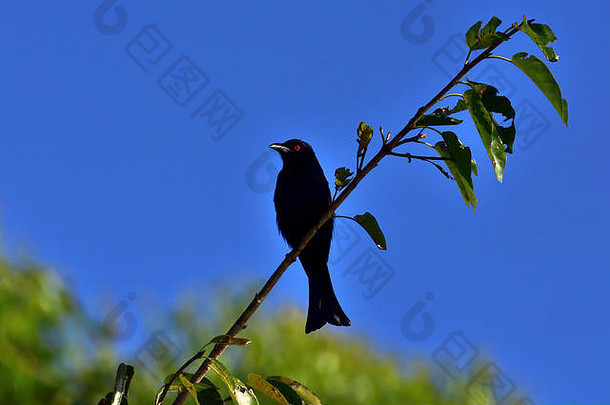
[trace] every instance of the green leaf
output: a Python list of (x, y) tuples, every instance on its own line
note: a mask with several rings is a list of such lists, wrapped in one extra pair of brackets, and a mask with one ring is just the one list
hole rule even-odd
[(448, 116), (454, 112), (460, 111), (464, 101), (460, 100), (453, 109), (443, 107), (435, 109), (432, 114), (427, 114), (422, 116), (416, 123), (416, 127), (436, 126), (449, 125), (457, 125), (464, 121)]
[(515, 112), (508, 98), (503, 96), (498, 96), (498, 90), (493, 86), (483, 83), (474, 82), (466, 79), (468, 84), (478, 93), (488, 111), (502, 114), (505, 121), (509, 119), (514, 119), (515, 115)]
[(357, 140), (358, 144), (357, 153), (357, 169), (360, 170), (364, 164), (364, 160), (367, 150), (369, 144), (372, 138), (373, 134), (373, 129), (370, 125), (369, 127), (365, 122), (361, 122), (357, 129)]
[(225, 365), (216, 359), (210, 358), (211, 364), (211, 368), (221, 379), (227, 387), (235, 405), (247, 405), (258, 404), (258, 400), (252, 391), (247, 388), (241, 381), (233, 376)]
[[(163, 381), (163, 385), (159, 389), (155, 398), (155, 405), (160, 404), (166, 398), (161, 398), (161, 394), (162, 394), (166, 385), (171, 381), (172, 381), (171, 385), (167, 388), (167, 392), (177, 391), (181, 389), (184, 385), (182, 381), (181, 377), (186, 378), (190, 382), (193, 378), (194, 373), (182, 373), (174, 378), (174, 374), (167, 375)], [(191, 383), (195, 388), (198, 393), (201, 390), (210, 388), (215, 390), (219, 389), (214, 385), (215, 384), (204, 376), (201, 381), (195, 384)]]
[(208, 343), (211, 344), (224, 344), (238, 346), (245, 346), (252, 342), (251, 341), (251, 340), (244, 338), (232, 337), (228, 335), (220, 335), (215, 337)]
[[(219, 389), (207, 378), (205, 376), (200, 383), (192, 384), (197, 392), (208, 389), (217, 390)], [(180, 390), (184, 385), (179, 375), (172, 383), (168, 388), (168, 392), (172, 392)], [(160, 397), (163, 391), (165, 386), (174, 376), (174, 374), (169, 374), (164, 378), (164, 383), (158, 391), (156, 395), (155, 404), (160, 404)], [(194, 374), (185, 372), (180, 374), (190, 382)]]
[(351, 177), (353, 174), (349, 168), (345, 167), (341, 167), (335, 170), (335, 184), (336, 188), (340, 189), (348, 185), (351, 180)]
[(256, 374), (249, 373), (247, 377), (247, 385), (263, 394), (272, 399), (276, 402), (282, 405), (290, 405), (284, 396), (277, 387), (274, 386), (266, 380), (261, 376)]
[(234, 397), (234, 393), (237, 388), (238, 383), (237, 383), (236, 379), (230, 372), (226, 366), (216, 359), (210, 358), (211, 365), (211, 369), (218, 375), (227, 387), (232, 397)]
[(465, 41), (470, 50), (486, 49), (495, 43), (499, 40), (505, 40), (509, 37), (499, 32), (496, 32), (497, 27), (501, 24), (501, 20), (494, 16), (489, 21), (481, 30), (482, 21), (479, 21), (472, 26), (467, 32), (465, 36)]
[(568, 105), (566, 100), (562, 98), (561, 92), (560, 88), (552, 74), (548, 68), (543, 62), (533, 55), (528, 56), (527, 52), (521, 52), (513, 55), (512, 59), (513, 63), (527, 75), (545, 95), (556, 110), (566, 126), (568, 121)]
[(459, 100), (455, 106), (451, 109), (450, 108), (449, 114), (451, 114), (463, 111), (467, 109), (467, 107), (463, 99), (459, 99)]
[(372, 127), (367, 125), (365, 122), (361, 122), (358, 127), (357, 132), (358, 142), (360, 146), (361, 147), (365, 149), (366, 149), (369, 143), (372, 138), (373, 134), (374, 131)]
[(493, 121), (494, 125), (497, 132), (501, 139), (503, 144), (507, 146), (505, 150), (507, 153), (513, 153), (513, 145), (515, 140), (516, 134), (516, 130), (514, 122), (509, 127), (505, 127), (501, 126), (494, 120)]
[(476, 211), (477, 198), (473, 190), (473, 183), (471, 173), (476, 171), (476, 164), (472, 158), (470, 148), (463, 145), (459, 140), (455, 133), (451, 132), (443, 132), (442, 136), (444, 140), (436, 143), (435, 148), (441, 157), (448, 158), (445, 162), (453, 176), (465, 202), (469, 208), (472, 204), (472, 209)]
[(551, 62), (555, 62), (559, 60), (559, 58), (551, 47), (547, 46), (549, 44), (554, 42), (557, 38), (549, 26), (544, 24), (534, 23), (529, 24), (525, 15), (524, 20), (519, 29), (528, 35), (539, 47), (541, 49), (547, 60)]
[(285, 398), (290, 405), (304, 405), (304, 402), (298, 394), (288, 385), (276, 380), (267, 379), (268, 382), (279, 390)]
[(490, 113), (483, 103), (482, 99), (475, 90), (470, 89), (465, 92), (464, 96), (466, 104), (488, 154), (492, 162), (497, 179), (501, 182), (506, 161), (506, 154), (502, 140), (497, 130)]
[(477, 40), (481, 26), (482, 26), (482, 21), (478, 21), (468, 29), (465, 35), (465, 40), (467, 45), (471, 50)]
[(197, 399), (201, 405), (223, 405), (224, 403), (219, 391), (215, 389), (209, 388), (205, 388), (207, 389), (197, 390)]
[(290, 387), (306, 404), (313, 405), (322, 405), (318, 397), (308, 388), (299, 382), (289, 378), (281, 376), (270, 376), (266, 379), (271, 382), (274, 381), (278, 381)]
[(109, 403), (112, 405), (127, 405), (128, 390), (130, 382), (134, 375), (135, 370), (133, 366), (124, 363), (120, 363), (119, 367), (118, 367), (115, 379), (114, 391), (112, 394), (112, 402)]
[(373, 215), (366, 211), (363, 215), (356, 215), (352, 218), (362, 226), (369, 235), (379, 249), (383, 250), (387, 249), (386, 241), (383, 233), (379, 226), (378, 222)]
[(197, 405), (200, 405), (199, 400), (198, 402), (197, 392), (193, 383), (192, 383), (182, 374), (181, 373), (178, 377), (181, 383), (189, 393), (194, 400)]
[(452, 117), (432, 114), (426, 114), (421, 117), (417, 122), (416, 127), (436, 126), (449, 125), (457, 125), (464, 121), (463, 120), (457, 119)]
[[(493, 36), (496, 34), (496, 29), (498, 28), (502, 21), (497, 17), (493, 16), (485, 26), (480, 30), (478, 38), (480, 42), (481, 41), (484, 40)], [(486, 45), (485, 48), (487, 47)]]
[(514, 124), (515, 112), (509, 99), (503, 96), (498, 96), (498, 90), (493, 86), (482, 83), (473, 82), (467, 79), (466, 78), (468, 84), (479, 94), (484, 105), (489, 113), (498, 113), (504, 116), (504, 121), (511, 119), (512, 121), (510, 126), (506, 127), (501, 126), (491, 115), (492, 123), (503, 144), (506, 145), (505, 151), (509, 153), (513, 153), (513, 145), (515, 138), (515, 128)]
[[(210, 388), (217, 389), (214, 383), (204, 376), (201, 382), (194, 384), (197, 389), (203, 389)], [(173, 381), (168, 390), (169, 392), (176, 391), (182, 388), (182, 385), (179, 381), (178, 383), (179, 377)], [(191, 373), (184, 372), (180, 374), (190, 381), (195, 374)], [(165, 377), (164, 381), (164, 385), (166, 384), (173, 378), (174, 374), (170, 374)], [(161, 390), (164, 389), (162, 385)]]

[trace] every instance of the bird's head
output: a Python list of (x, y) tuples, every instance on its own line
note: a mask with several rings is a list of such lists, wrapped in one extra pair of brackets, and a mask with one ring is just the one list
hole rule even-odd
[(285, 163), (311, 162), (316, 160), (314, 152), (311, 146), (307, 143), (298, 139), (291, 139), (283, 143), (276, 143), (269, 145), (270, 148), (276, 150), (280, 155)]

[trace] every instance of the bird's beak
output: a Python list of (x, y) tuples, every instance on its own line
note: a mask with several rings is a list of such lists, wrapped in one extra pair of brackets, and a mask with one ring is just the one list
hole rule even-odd
[(282, 144), (276, 143), (269, 145), (269, 148), (273, 149), (281, 153), (284, 152), (288, 152), (292, 151), (287, 147)]

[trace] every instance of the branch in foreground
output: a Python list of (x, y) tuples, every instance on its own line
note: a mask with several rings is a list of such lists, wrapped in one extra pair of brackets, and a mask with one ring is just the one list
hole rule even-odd
[[(248, 321), (277, 283), (287, 268), (296, 260), (298, 256), (323, 225), (332, 217), (337, 209), (345, 200), (368, 173), (372, 171), (384, 157), (392, 154), (395, 147), (408, 142), (416, 142), (420, 139), (420, 135), (404, 139), (405, 135), (416, 128), (417, 121), (446, 95), (468, 72), (491, 54), (504, 40), (498, 40), (480, 54), (471, 62), (466, 62), (462, 69), (428, 103), (418, 109), (414, 116), (410, 119), (403, 129), (388, 142), (383, 144), (380, 149), (365, 166), (358, 170), (353, 179), (330, 205), (329, 209), (322, 217), (316, 226), (308, 232), (299, 246), (288, 253), (265, 284), (231, 327), (226, 334), (233, 338), (246, 327)], [(218, 359), (229, 345), (225, 343), (217, 343), (208, 356), (194, 374), (191, 380), (192, 383), (199, 383), (210, 369), (212, 359)], [(172, 405), (183, 405), (188, 398), (189, 392), (182, 389)], [(519, 31), (520, 23), (505, 31), (505, 36), (510, 37)]]

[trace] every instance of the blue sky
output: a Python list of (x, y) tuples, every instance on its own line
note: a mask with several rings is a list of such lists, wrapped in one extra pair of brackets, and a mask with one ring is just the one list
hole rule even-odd
[[(409, 358), (414, 354), (431, 357), (451, 332), (459, 331), (480, 353), (491, 355), (517, 392), (526, 392), (535, 403), (607, 403), (609, 273), (605, 255), (608, 238), (608, 165), (596, 138), (607, 127), (602, 121), (608, 56), (593, 38), (604, 38), (606, 9), (598, 3), (519, 1), (494, 4), (486, 1), (458, 2), (331, 2), (243, 4), (236, 2), (116, 2), (126, 13), (94, 17), (102, 1), (67, 4), (10, 0), (3, 2), (0, 29), (3, 40), (2, 140), (0, 150), (0, 217), (6, 251), (23, 252), (55, 267), (74, 284), (87, 309), (103, 317), (103, 300), (122, 300), (129, 292), (160, 297), (158, 304), (172, 306), (181, 292), (225, 278), (237, 283), (266, 278), (288, 249), (276, 230), (272, 200), (273, 177), (281, 162), (266, 146), (295, 136), (311, 142), (328, 177), (336, 167), (353, 164), (355, 128), (361, 120), (397, 132), (414, 112), (446, 83), (464, 48), (461, 37), (470, 24), (496, 15), (507, 22), (519, 21), (524, 13), (550, 25), (559, 38), (556, 48), (561, 60), (551, 67), (570, 106), (570, 126), (566, 129), (545, 97), (515, 68), (499, 60), (488, 61), (469, 77), (490, 80), (511, 97), (517, 110), (518, 139), (501, 184), (496, 181), (480, 141), (471, 123), (458, 128), (462, 141), (471, 146), (480, 170), (474, 186), (479, 200), (477, 213), (467, 210), (455, 185), (424, 163), (385, 160), (339, 210), (344, 216), (372, 211), (385, 231), (389, 250), (378, 253), (364, 234), (351, 223), (339, 223), (330, 267), (338, 297), (353, 323), (352, 329)], [(263, 311), (281, 305), (287, 297), (305, 308), (307, 294), (303, 270), (295, 265), (284, 277)], [(174, 88), (172, 64), (195, 72), (189, 94)], [(497, 52), (508, 57), (521, 50), (540, 55), (524, 35)], [(429, 317), (407, 322), (409, 312), (420, 301)], [(366, 284), (375, 269), (394, 276), (386, 283)], [(205, 112), (218, 105), (226, 119)]]

